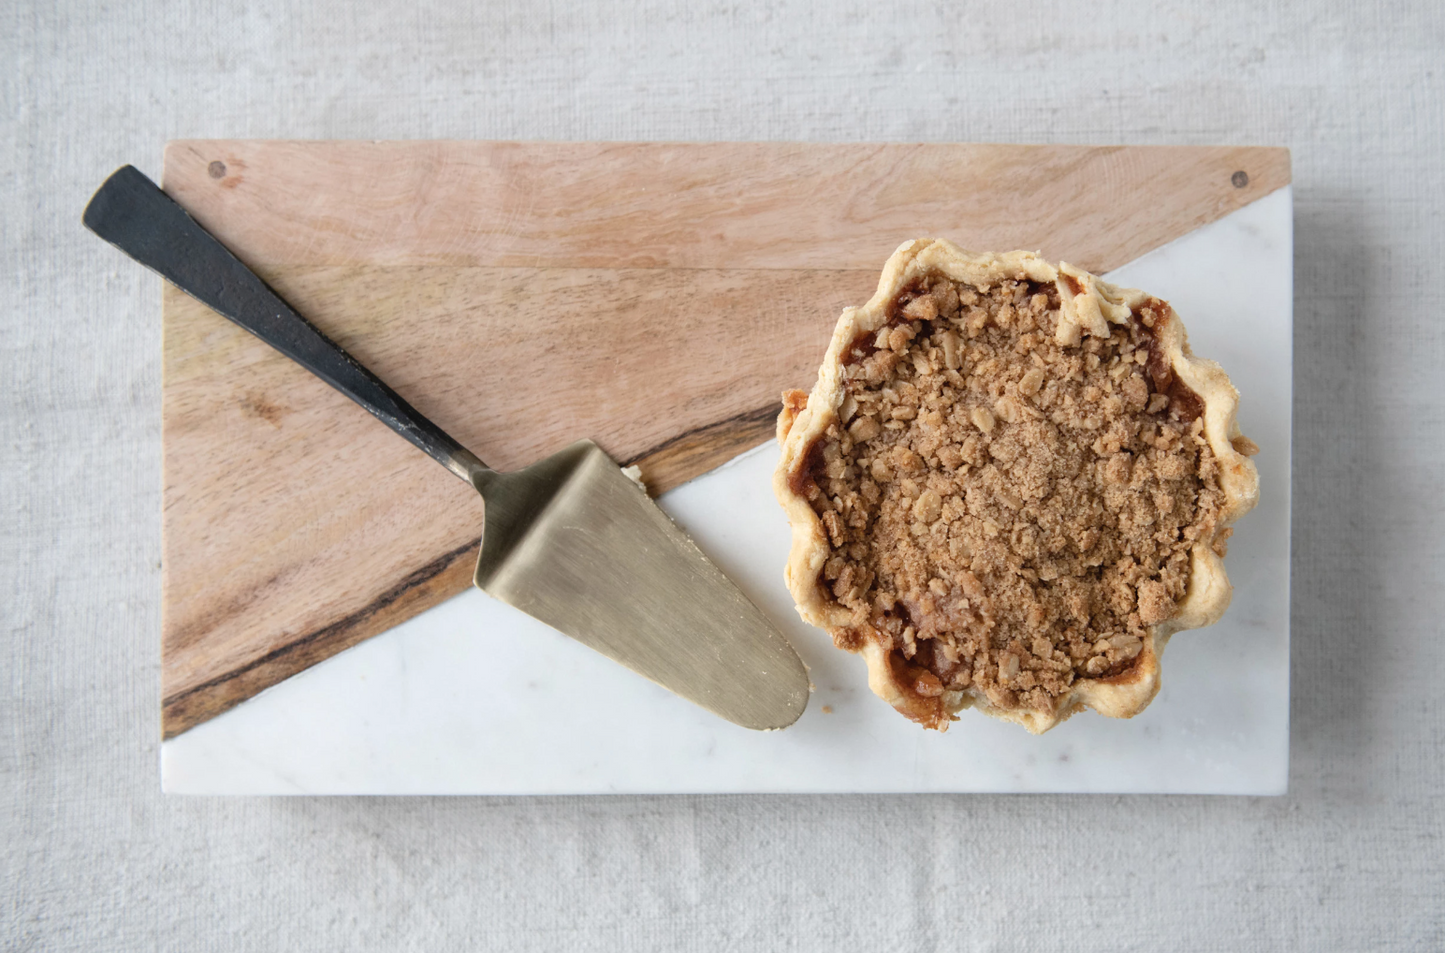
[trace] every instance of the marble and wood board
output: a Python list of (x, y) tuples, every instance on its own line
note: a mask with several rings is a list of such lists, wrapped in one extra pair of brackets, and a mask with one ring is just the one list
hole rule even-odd
[[(1289, 183), (1288, 152), (1269, 148), (732, 143), (292, 142), (195, 140), (169, 144), (163, 187), (303, 313), (492, 466), (522, 466), (580, 437), (593, 437), (620, 462), (638, 464), (654, 494), (676, 487), (770, 438), (780, 390), (809, 385), (840, 309), (867, 299), (890, 252), (905, 239), (934, 234), (976, 249), (1031, 248), (1099, 272), (1109, 271), (1265, 197)], [(167, 286), (164, 296), (163, 732), (170, 738), (466, 589), (483, 524), (481, 503), (470, 490), (319, 381), (193, 300)]]

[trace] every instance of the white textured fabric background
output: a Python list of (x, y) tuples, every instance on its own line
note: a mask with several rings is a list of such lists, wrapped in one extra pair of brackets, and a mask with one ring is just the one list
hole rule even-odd
[[(1445, 946), (1445, 711), (1438, 686), (1445, 675), (1445, 371), (1445, 161), (1445, 5), (1331, 1), (1277, 11), (1257, 2), (972, 4), (540, 2), (7, 2), (0, 3), (0, 249), (0, 447), (0, 572), (4, 576), (0, 947), (17, 950), (348, 950), (1439, 949)], [(1281, 799), (1158, 797), (718, 797), (523, 799), (164, 799), (158, 788), (160, 282), (81, 229), (78, 216), (94, 187), (126, 160), (156, 176), (167, 137), (238, 137), (915, 140), (1282, 144), (1294, 149), (1296, 210), (1296, 437), (1291, 794)]]

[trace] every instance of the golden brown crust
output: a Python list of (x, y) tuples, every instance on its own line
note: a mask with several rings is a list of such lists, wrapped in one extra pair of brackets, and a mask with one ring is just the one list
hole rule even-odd
[[(1112, 717), (1129, 717), (1144, 709), (1159, 689), (1159, 656), (1172, 632), (1212, 624), (1228, 605), (1231, 591), (1220, 555), (1231, 523), (1256, 503), (1258, 476), (1245, 454), (1257, 449), (1238, 430), (1235, 415), (1238, 395), (1219, 366), (1191, 355), (1182, 324), (1167, 306), (1139, 291), (1114, 286), (1068, 264), (1054, 266), (1031, 253), (971, 254), (946, 241), (925, 239), (904, 243), (888, 261), (874, 296), (865, 306), (843, 311), (811, 394), (786, 394), (778, 428), (783, 454), (774, 478), (774, 490), (790, 521), (793, 539), (785, 579), (804, 620), (830, 630), (840, 646), (863, 655), (868, 664), (870, 688), (904, 714), (929, 727), (944, 729), (957, 712), (970, 706), (1041, 733), (1086, 706)], [(896, 310), (906, 292), (941, 278), (981, 290), (1009, 282), (1051, 287), (1053, 343), (1063, 349), (1077, 348), (1085, 337), (1103, 338), (1142, 316), (1150, 325), (1149, 370), (1154, 382), (1190, 408), (1185, 418), (1199, 421), (1192, 429), (1216, 504), (1201, 525), (1204, 536), (1187, 544), (1187, 587), (1176, 599), (1154, 580), (1139, 584), (1133, 627), (1140, 637), (1117, 636), (1111, 649), (1083, 674), (1081, 659), (1056, 650), (1054, 666), (1061, 671), (1073, 665), (1080, 675), (1066, 674), (1067, 688), (1032, 692), (1032, 704), (1020, 704), (1012, 692), (999, 690), (998, 649), (985, 679), (961, 676), (946, 684), (906, 652), (889, 650), (898, 642), (880, 631), (871, 639), (856, 598), (845, 606), (839, 581), (829, 586), (823, 572), (841, 539), (836, 514), (825, 514), (834, 525), (826, 527), (808, 496), (808, 481), (839, 461), (821, 458), (825, 434), (837, 436), (853, 405), (845, 409), (847, 368), (885, 325), (898, 326)], [(937, 520), (936, 496), (915, 503), (924, 517)], [(1004, 658), (1012, 678), (1018, 663)], [(986, 411), (979, 425), (994, 426)]]

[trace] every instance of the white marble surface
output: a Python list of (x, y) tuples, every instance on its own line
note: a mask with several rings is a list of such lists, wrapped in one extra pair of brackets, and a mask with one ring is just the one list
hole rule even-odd
[(969, 711), (945, 734), (922, 731), (869, 693), (862, 661), (834, 649), (825, 634), (801, 623), (780, 580), (789, 531), (768, 485), (777, 450), (770, 443), (665, 496), (659, 502), (786, 632), (810, 667), (816, 690), (801, 721), (786, 731), (760, 734), (735, 727), (670, 694), (476, 589), (308, 670), (162, 746), (164, 787), (174, 793), (455, 793), (1064, 791), (1279, 794), (1285, 791), (1288, 763), (1292, 217), (1288, 187), (1117, 270), (1108, 277), (1167, 298), (1182, 316), (1197, 354), (1221, 361), (1242, 393), (1240, 425), (1260, 445), (1261, 503), (1238, 527), (1227, 561), (1236, 596), (1225, 618), (1211, 629), (1176, 635), (1164, 656), (1164, 688), (1148, 710), (1129, 722), (1082, 714), (1040, 738)]

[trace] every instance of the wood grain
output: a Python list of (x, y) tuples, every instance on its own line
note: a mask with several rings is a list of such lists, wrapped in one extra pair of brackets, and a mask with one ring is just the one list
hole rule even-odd
[[(622, 462), (637, 462), (654, 493), (676, 486), (769, 437), (779, 391), (809, 384), (839, 310), (869, 297), (888, 253), (905, 238), (936, 234), (975, 248), (1034, 248), (1098, 271), (1109, 270), (1288, 183), (1288, 153), (1279, 149), (765, 144), (375, 143), (183, 141), (167, 148), (164, 187), (312, 320), (492, 466), (513, 469), (587, 435)], [(164, 299), (164, 496), (163, 731), (171, 737), (279, 681), (458, 592), (468, 584), (483, 508), (472, 491), (320, 382), (196, 302), (168, 287)]]

